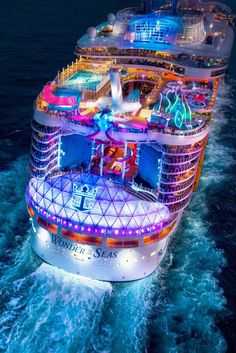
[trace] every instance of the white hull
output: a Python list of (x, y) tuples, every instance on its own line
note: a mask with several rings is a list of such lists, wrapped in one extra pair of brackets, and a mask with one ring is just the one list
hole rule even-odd
[(152, 273), (160, 264), (167, 250), (171, 235), (176, 229), (181, 218), (180, 214), (174, 227), (167, 237), (152, 244), (130, 249), (107, 248), (104, 244), (100, 247), (80, 244), (69, 240), (59, 235), (55, 235), (36, 225), (35, 231), (32, 236), (32, 247), (36, 254), (44, 261), (63, 270), (83, 276), (98, 280), (116, 282), (131, 281), (143, 278)]

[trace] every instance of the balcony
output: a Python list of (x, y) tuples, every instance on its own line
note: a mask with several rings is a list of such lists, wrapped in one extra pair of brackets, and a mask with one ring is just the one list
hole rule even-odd
[(178, 204), (168, 205), (169, 211), (172, 213), (178, 213), (188, 206), (189, 202), (190, 202), (192, 193), (186, 198), (186, 199), (179, 203)]
[(179, 185), (164, 184), (160, 183), (159, 193), (164, 194), (169, 194), (174, 193), (179, 191), (183, 191), (188, 188), (188, 187), (194, 183), (195, 176), (194, 174), (191, 178), (184, 183), (178, 184)]
[(174, 176), (165, 175), (161, 175), (161, 183), (166, 184), (179, 184), (185, 182), (190, 179), (195, 175), (197, 168), (193, 169), (182, 175)]
[(182, 164), (175, 166), (169, 167), (171, 166), (165, 165), (164, 165), (161, 171), (163, 174), (172, 175), (178, 175), (182, 173), (183, 172), (190, 170), (195, 167), (198, 161), (198, 157), (197, 159), (195, 159), (191, 162), (186, 163), (188, 164)]
[(57, 144), (55, 143), (53, 143), (48, 146), (48, 145), (43, 143), (43, 144), (36, 141), (37, 140), (32, 139), (32, 147), (37, 151), (42, 153), (46, 153), (50, 151), (55, 148), (56, 148)]
[(58, 154), (58, 150), (57, 149), (55, 150), (50, 150), (47, 152), (45, 153), (37, 151), (39, 150), (34, 149), (33, 145), (31, 149), (31, 154), (33, 158), (38, 160), (39, 161), (43, 162), (44, 161), (49, 161), (51, 157), (56, 155)]
[(39, 143), (48, 144), (49, 144), (53, 141), (54, 141), (58, 138), (60, 137), (60, 132), (58, 132), (52, 136), (50, 135), (44, 135), (40, 133), (37, 133), (33, 131), (33, 132), (32, 136), (35, 141)]
[[(57, 161), (58, 157), (53, 155), (52, 155), (51, 159), (45, 162), (36, 161), (31, 158), (30, 157), (30, 162), (33, 167), (39, 170), (45, 170), (50, 169), (51, 165), (56, 163), (57, 165)], [(50, 165), (49, 163), (50, 161)]]
[(162, 152), (166, 154), (167, 155), (179, 155), (181, 156), (186, 155), (193, 154), (202, 150), (203, 146), (203, 142), (202, 141), (198, 143), (197, 143), (193, 146), (162, 146)]
[(164, 163), (170, 166), (173, 165), (177, 165), (184, 164), (190, 162), (199, 157), (200, 153), (200, 151), (191, 155), (189, 155), (182, 157), (178, 156), (176, 157), (164, 155), (163, 162)]
[(170, 205), (178, 203), (183, 201), (192, 193), (193, 187), (192, 185), (183, 192), (178, 192), (174, 194), (159, 194), (158, 199), (158, 201), (166, 205)]
[(60, 132), (61, 128), (55, 127), (51, 127), (42, 125), (38, 123), (34, 120), (32, 120), (32, 129), (38, 133), (41, 133), (50, 135), (54, 135)]

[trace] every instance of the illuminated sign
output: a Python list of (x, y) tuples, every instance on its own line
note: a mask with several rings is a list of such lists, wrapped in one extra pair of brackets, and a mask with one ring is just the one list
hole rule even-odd
[(89, 256), (88, 259), (92, 257), (95, 259), (103, 258), (110, 259), (108, 258), (113, 259), (117, 258), (118, 254), (118, 251), (112, 251), (105, 249), (99, 248), (95, 248), (91, 249), (91, 247), (89, 247), (72, 242), (70, 242), (64, 239), (57, 235), (52, 235), (52, 236), (51, 240), (52, 244), (67, 250), (75, 254), (77, 254), (83, 256)]
[(95, 203), (97, 191), (97, 188), (92, 188), (87, 185), (79, 185), (75, 183), (74, 185), (73, 183), (73, 200), (72, 204), (74, 208), (78, 211), (83, 212), (90, 212), (93, 207)]

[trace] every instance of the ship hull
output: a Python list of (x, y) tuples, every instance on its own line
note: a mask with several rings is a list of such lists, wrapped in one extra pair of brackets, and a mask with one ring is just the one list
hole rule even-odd
[(181, 213), (176, 219), (174, 227), (166, 237), (152, 244), (131, 248), (122, 249), (116, 248), (111, 249), (103, 245), (99, 246), (94, 246), (77, 243), (65, 238), (61, 235), (57, 234), (53, 234), (39, 226), (35, 223), (34, 229), (31, 240), (33, 250), (42, 260), (52, 265), (68, 272), (98, 280), (113, 282), (123, 282), (132, 281), (144, 278), (154, 272), (161, 262), (166, 252), (172, 235), (178, 226), (181, 218)]

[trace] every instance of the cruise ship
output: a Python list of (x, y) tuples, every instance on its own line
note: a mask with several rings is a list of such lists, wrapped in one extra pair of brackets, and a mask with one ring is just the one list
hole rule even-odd
[(168, 0), (159, 6), (153, 0), (142, 0), (140, 7), (123, 9), (116, 14), (109, 14), (106, 21), (96, 27), (89, 27), (85, 35), (78, 40), (75, 50), (75, 60), (60, 71), (54, 79), (45, 85), (35, 101), (32, 123), (32, 139), (30, 159), (30, 176), (26, 192), (27, 207), (32, 225), (32, 248), (42, 260), (65, 271), (98, 280), (119, 282), (137, 280), (149, 275), (159, 266), (166, 252), (172, 235), (179, 225), (183, 212), (190, 202), (193, 192), (198, 189), (208, 138), (214, 119), (214, 108), (218, 87), (225, 75), (231, 54), (234, 36), (232, 12), (226, 5), (215, 1)]

